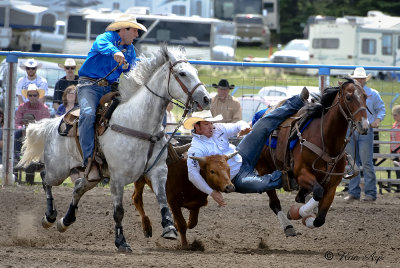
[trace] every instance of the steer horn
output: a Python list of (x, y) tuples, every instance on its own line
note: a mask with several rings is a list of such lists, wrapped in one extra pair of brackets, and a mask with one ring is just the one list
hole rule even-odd
[(206, 157), (200, 157), (190, 156), (188, 157), (194, 160), (197, 160), (199, 163), (201, 165), (206, 163)]
[(225, 160), (228, 160), (235, 156), (237, 153), (238, 155), (238, 151), (236, 151), (227, 155), (224, 155), (228, 158)]

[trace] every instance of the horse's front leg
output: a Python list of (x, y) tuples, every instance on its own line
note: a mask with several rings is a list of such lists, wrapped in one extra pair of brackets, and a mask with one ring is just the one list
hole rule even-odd
[(285, 213), (282, 212), (280, 201), (277, 195), (275, 190), (268, 190), (267, 193), (269, 197), (269, 205), (272, 211), (276, 214), (279, 221), (286, 236), (287, 237), (292, 236), (296, 236), (296, 232), (292, 224), (285, 214)]
[(65, 232), (71, 224), (75, 223), (76, 217), (76, 211), (78, 208), (78, 204), (82, 196), (88, 191), (95, 187), (100, 181), (100, 177), (98, 172), (97, 167), (94, 166), (91, 170), (88, 176), (88, 179), (81, 177), (75, 181), (75, 186), (73, 192), (73, 197), (67, 212), (64, 217), (60, 219), (57, 223), (57, 228), (59, 232)]
[(326, 189), (325, 193), (323, 197), (319, 203), (318, 212), (317, 216), (314, 221), (313, 224), (315, 227), (319, 227), (323, 225), (325, 223), (325, 219), (329, 209), (334, 199), (336, 191), (337, 186), (339, 185), (342, 178), (339, 176), (332, 176), (330, 181), (330, 185), (327, 186)]
[(132, 197), (133, 203), (135, 206), (141, 217), (143, 231), (146, 238), (151, 237), (152, 237), (152, 226), (151, 222), (149, 218), (146, 214), (144, 210), (143, 199), (143, 192), (146, 181), (144, 177), (143, 177), (134, 183), (135, 187), (134, 193), (133, 193)]
[(162, 237), (168, 239), (177, 239), (177, 231), (174, 225), (173, 219), (168, 206), (166, 194), (166, 190), (167, 168), (166, 164), (162, 164), (152, 170), (148, 177), (150, 178), (153, 188), (155, 194), (160, 207), (161, 212), (162, 220), (161, 224), (163, 228)]
[(54, 201), (52, 193), (52, 186), (48, 185), (43, 181), (42, 184), (44, 189), (46, 193), (47, 203), (47, 209), (42, 219), (42, 226), (45, 228), (49, 228), (54, 225), (55, 221), (56, 221), (57, 213), (54, 203)]
[(124, 216), (124, 210), (122, 202), (123, 201), (123, 197), (124, 185), (121, 183), (117, 183), (119, 182), (112, 181), (111, 186), (111, 191), (112, 195), (114, 212), (113, 216), (115, 223), (115, 245), (118, 249), (118, 251), (123, 252), (132, 252), (132, 250), (129, 244), (127, 243), (123, 233), (122, 221)]

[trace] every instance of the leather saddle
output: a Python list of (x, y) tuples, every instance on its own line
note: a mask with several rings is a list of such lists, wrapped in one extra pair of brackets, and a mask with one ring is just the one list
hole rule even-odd
[[(102, 135), (108, 127), (108, 123), (110, 119), (113, 112), (118, 105), (120, 101), (118, 92), (110, 92), (103, 96), (100, 100), (98, 107), (96, 111), (95, 136), (95, 144), (97, 144), (97, 137)], [(74, 137), (76, 141), (79, 150), (82, 156), (82, 153), (79, 141), (78, 125), (80, 112), (80, 107), (76, 107), (66, 113), (60, 123), (58, 128), (58, 132), (61, 136)], [(96, 145), (95, 148), (99, 148)]]

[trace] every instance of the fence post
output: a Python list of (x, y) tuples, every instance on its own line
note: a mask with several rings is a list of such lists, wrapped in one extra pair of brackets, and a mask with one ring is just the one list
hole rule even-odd
[(14, 159), (14, 140), (15, 118), (15, 111), (16, 81), (17, 73), (18, 57), (14, 55), (7, 55), (6, 60), (8, 64), (7, 81), (4, 116), (3, 137), (3, 159), (2, 163), (4, 163), (3, 168), (3, 186), (9, 185), (12, 180), (13, 175)]
[(329, 86), (330, 81), (329, 80), (330, 72), (330, 68), (325, 67), (321, 67), (320, 69), (319, 67), (319, 88), (321, 93), (323, 93), (323, 89)]

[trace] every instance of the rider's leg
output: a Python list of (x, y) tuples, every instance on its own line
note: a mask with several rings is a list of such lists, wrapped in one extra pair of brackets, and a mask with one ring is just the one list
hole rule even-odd
[(273, 173), (260, 176), (254, 172), (254, 168), (243, 162), (239, 172), (233, 179), (232, 182), (235, 186), (235, 191), (242, 193), (260, 193), (265, 192), (269, 190), (278, 189), (282, 187), (282, 181), (281, 177), (282, 173), (279, 171), (274, 171)]
[(258, 160), (263, 147), (266, 142), (268, 137), (272, 131), (278, 127), (285, 119), (297, 112), (300, 108), (304, 106), (304, 102), (308, 97), (308, 91), (304, 89), (301, 95), (294, 96), (290, 98), (281, 106), (272, 111), (264, 117), (257, 121), (257, 122), (253, 127), (252, 131), (247, 135), (243, 139), (240, 143), (237, 148), (244, 161), (248, 163), (248, 165), (254, 168)]
[(102, 87), (97, 85), (87, 84), (78, 84), (78, 102), (80, 107), (79, 130), (79, 141), (82, 149), (83, 155), (83, 165), (86, 166), (89, 157), (93, 156), (94, 144), (94, 136), (95, 134), (94, 125), (96, 117), (96, 110), (99, 102), (102, 96), (110, 91), (110, 87)]

